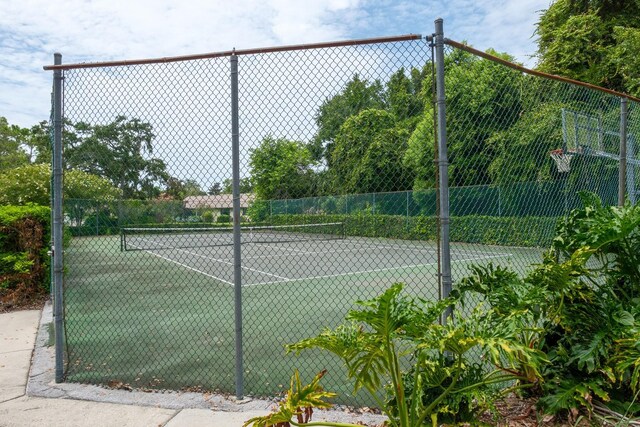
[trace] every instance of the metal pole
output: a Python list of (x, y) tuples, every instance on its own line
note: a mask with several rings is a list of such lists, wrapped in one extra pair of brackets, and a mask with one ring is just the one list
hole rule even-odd
[(231, 81), (232, 147), (232, 179), (233, 213), (234, 292), (235, 312), (235, 354), (236, 376), (236, 398), (239, 400), (243, 399), (243, 352), (242, 329), (242, 280), (240, 216), (240, 188), (239, 183), (240, 179), (239, 162), (239, 118), (238, 95), (238, 57), (234, 54), (230, 56), (231, 72)]
[[(63, 158), (62, 135), (62, 86), (63, 76), (61, 70), (54, 70), (53, 97), (54, 97), (53, 108), (54, 112), (53, 117), (54, 136), (53, 141), (53, 219), (52, 229), (53, 239), (52, 258), (54, 283), (54, 321), (55, 343), (55, 383), (61, 383), (64, 378), (64, 322), (63, 315), (64, 311), (63, 292), (63, 202), (62, 186), (63, 182), (62, 162)], [(54, 65), (62, 65), (62, 54), (54, 53)]]
[[(449, 207), (448, 159), (447, 152), (447, 144), (445, 98), (444, 53), (444, 39), (443, 22), (442, 18), (438, 18), (435, 22), (436, 77), (438, 133), (438, 163), (439, 177), (440, 207), (440, 222), (441, 248), (440, 252), (441, 260), (441, 294), (443, 298), (448, 298), (452, 288), (451, 265), (449, 237), (450, 220)], [(445, 312), (443, 324), (451, 314), (450, 308)]]
[(635, 138), (631, 134), (627, 139), (627, 152), (630, 153), (631, 160), (636, 160), (629, 165), (629, 159), (627, 159), (627, 194), (631, 205), (635, 206), (637, 193), (635, 175), (635, 170), (638, 165), (637, 160), (634, 155), (635, 151)]
[(627, 177), (627, 128), (628, 106), (628, 102), (627, 98), (621, 98), (620, 125), (620, 150), (619, 177), (618, 200), (618, 205), (620, 206), (624, 205), (625, 197), (625, 185)]

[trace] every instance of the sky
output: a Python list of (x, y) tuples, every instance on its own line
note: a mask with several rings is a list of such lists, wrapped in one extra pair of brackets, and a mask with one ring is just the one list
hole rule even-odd
[(9, 123), (29, 127), (49, 117), (52, 73), (43, 70), (43, 66), (53, 63), (53, 52), (61, 52), (64, 63), (89, 62), (174, 56), (249, 48), (387, 36), (414, 33), (426, 35), (433, 33), (434, 20), (439, 17), (444, 19), (445, 37), (464, 42), (482, 50), (490, 48), (509, 53), (526, 66), (534, 66), (536, 45), (535, 26), (542, 10), (547, 8), (550, 0), (264, 0), (59, 0), (0, 0), (0, 116), (6, 117)]

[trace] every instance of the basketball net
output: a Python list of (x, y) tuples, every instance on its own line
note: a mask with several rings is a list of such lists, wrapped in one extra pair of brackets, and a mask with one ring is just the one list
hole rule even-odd
[(570, 163), (572, 159), (575, 154), (570, 152), (566, 153), (561, 149), (557, 149), (550, 152), (550, 156), (555, 162), (557, 166), (558, 172), (565, 173), (570, 171)]

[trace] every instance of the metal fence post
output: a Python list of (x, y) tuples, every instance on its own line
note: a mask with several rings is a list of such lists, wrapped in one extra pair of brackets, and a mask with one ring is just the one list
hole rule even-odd
[[(438, 132), (438, 166), (439, 172), (440, 210), (440, 241), (441, 246), (440, 250), (441, 262), (440, 284), (442, 297), (447, 298), (451, 292), (452, 284), (450, 256), (449, 233), (450, 224), (449, 205), (448, 163), (447, 148), (446, 118), (445, 107), (445, 87), (444, 64), (444, 41), (443, 22), (442, 18), (438, 18), (435, 22), (436, 79), (437, 98), (436, 102), (437, 106)], [(452, 310), (448, 309), (445, 314), (443, 322), (450, 316)]]
[[(62, 382), (64, 377), (64, 353), (63, 348), (64, 344), (63, 293), (63, 247), (62, 243), (63, 237), (63, 199), (62, 186), (63, 174), (62, 164), (63, 158), (62, 135), (62, 87), (63, 75), (62, 70), (56, 69), (54, 73), (53, 94), (53, 125), (54, 129), (52, 166), (53, 176), (53, 222), (52, 226), (53, 244), (52, 252), (54, 299), (55, 364), (55, 379), (56, 383)], [(54, 65), (62, 65), (62, 57), (61, 53), (54, 53)]]
[(242, 311), (242, 286), (241, 253), (240, 208), (240, 197), (239, 144), (239, 117), (238, 94), (238, 57), (234, 54), (230, 56), (231, 74), (231, 110), (232, 118), (231, 122), (232, 128), (232, 175), (233, 209), (233, 236), (234, 282), (235, 324), (235, 339), (236, 397), (239, 401), (244, 398), (243, 371)]
[(628, 106), (628, 102), (627, 98), (621, 98), (620, 108), (621, 106), (620, 117), (620, 153), (619, 157), (620, 161), (619, 166), (619, 177), (618, 200), (618, 205), (620, 206), (624, 205), (625, 199), (625, 185), (627, 177), (627, 128)]

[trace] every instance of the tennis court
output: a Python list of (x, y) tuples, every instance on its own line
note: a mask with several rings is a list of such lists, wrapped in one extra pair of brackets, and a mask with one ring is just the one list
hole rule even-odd
[[(234, 327), (233, 246), (211, 243), (211, 237), (200, 230), (158, 234), (147, 231), (143, 234), (127, 237), (127, 250), (123, 250), (120, 236), (75, 237), (66, 251), (67, 270), (65, 278), (66, 317), (68, 352), (68, 378), (73, 381), (102, 384), (116, 381), (142, 388), (159, 389), (220, 390), (230, 393), (234, 388)], [(247, 240), (242, 246), (242, 295), (245, 386), (251, 395), (271, 396), (285, 389), (294, 368), (307, 378), (327, 367), (330, 373), (324, 382), (327, 388), (339, 392), (344, 403), (353, 402), (352, 388), (338, 360), (325, 352), (311, 351), (298, 356), (284, 356), (284, 345), (317, 334), (324, 328), (339, 325), (355, 301), (375, 297), (394, 282), (404, 282), (408, 293), (434, 300), (438, 298), (437, 254), (434, 242), (358, 237), (330, 234), (310, 233), (306, 231), (293, 240), (291, 231), (268, 236), (271, 242), (265, 242), (265, 233), (260, 233), (260, 239)], [(492, 262), (503, 265), (524, 265), (538, 250), (463, 244), (452, 244), (452, 270), (460, 277), (471, 263)]]
[[(430, 273), (437, 264), (437, 250), (433, 242), (409, 241), (344, 236), (341, 223), (309, 224), (292, 226), (250, 227), (243, 231), (242, 260), (242, 286), (255, 286), (340, 277), (370, 276), (379, 273), (386, 277), (393, 277), (395, 271), (401, 281), (407, 271)], [(234, 266), (232, 242), (232, 230), (220, 228), (176, 229), (150, 229), (141, 228), (128, 230), (137, 232), (123, 239), (123, 250), (141, 250), (176, 266), (196, 272), (233, 287)], [(490, 248), (479, 253), (472, 247), (459, 246), (452, 249), (452, 262), (470, 262), (497, 259), (509, 259), (514, 255), (502, 248)]]

